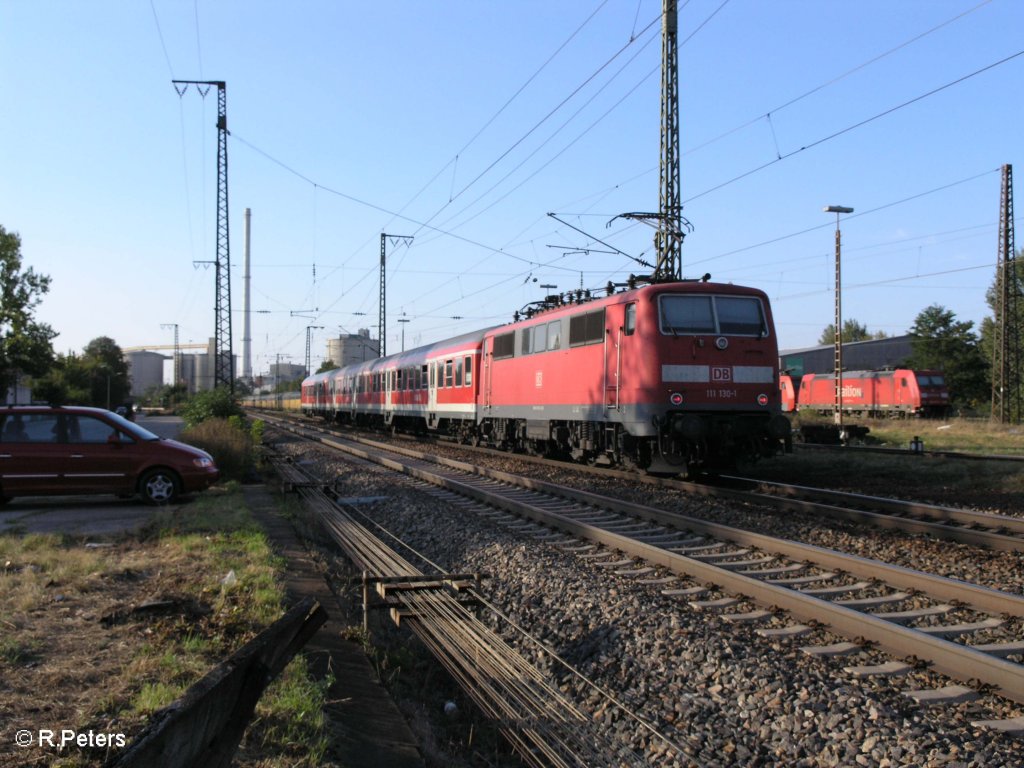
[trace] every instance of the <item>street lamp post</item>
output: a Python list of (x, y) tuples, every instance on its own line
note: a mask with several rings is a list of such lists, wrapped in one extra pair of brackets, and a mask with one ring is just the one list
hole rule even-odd
[(404, 352), (405, 340), (405, 324), (409, 323), (411, 319), (405, 318), (399, 318), (397, 322), (402, 323), (401, 344), (401, 351)]
[(823, 208), (824, 212), (836, 214), (835, 248), (835, 298), (834, 343), (835, 347), (834, 356), (835, 388), (834, 422), (838, 429), (840, 440), (845, 442), (842, 407), (843, 403), (842, 351), (841, 270), (841, 235), (839, 223), (840, 214), (850, 214), (855, 210), (851, 207), (832, 205)]

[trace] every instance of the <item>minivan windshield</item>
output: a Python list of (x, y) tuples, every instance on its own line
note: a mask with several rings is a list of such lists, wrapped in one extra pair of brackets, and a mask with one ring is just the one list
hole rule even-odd
[(116, 424), (118, 428), (127, 433), (138, 440), (147, 441), (156, 441), (161, 439), (159, 436), (113, 412), (110, 412), (104, 415), (112, 422)]

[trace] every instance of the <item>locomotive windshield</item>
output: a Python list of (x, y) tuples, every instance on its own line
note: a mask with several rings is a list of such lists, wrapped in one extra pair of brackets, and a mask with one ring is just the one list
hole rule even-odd
[(757, 297), (734, 296), (679, 295), (662, 295), (660, 299), (660, 322), (662, 332), (668, 335), (712, 333), (734, 335), (767, 336), (767, 327), (761, 302)]

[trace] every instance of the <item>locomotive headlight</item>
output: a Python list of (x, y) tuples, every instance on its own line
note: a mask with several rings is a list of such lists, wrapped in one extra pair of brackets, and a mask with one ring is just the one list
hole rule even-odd
[(766, 406), (768, 403), (768, 396), (762, 393), (757, 396), (757, 403), (761, 406)]
[(676, 392), (672, 392), (669, 399), (671, 405), (676, 406), (682, 405), (683, 401), (683, 397), (682, 393)]

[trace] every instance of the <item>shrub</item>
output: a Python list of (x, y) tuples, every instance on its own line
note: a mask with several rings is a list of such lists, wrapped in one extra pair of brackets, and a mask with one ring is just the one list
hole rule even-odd
[(253, 444), (249, 433), (242, 426), (236, 427), (226, 418), (208, 418), (194, 426), (189, 427), (181, 434), (181, 440), (204, 450), (210, 453), (221, 473), (222, 479), (232, 480), (243, 480), (253, 468), (255, 463)]
[(188, 430), (209, 419), (228, 419), (234, 416), (242, 418), (244, 413), (235, 397), (227, 388), (219, 387), (217, 389), (196, 393), (182, 409), (181, 414)]

